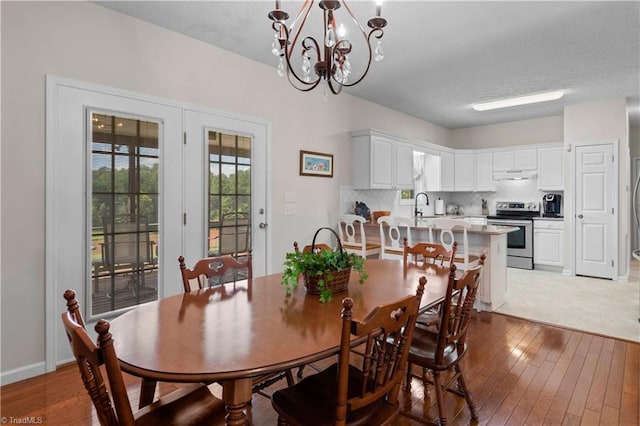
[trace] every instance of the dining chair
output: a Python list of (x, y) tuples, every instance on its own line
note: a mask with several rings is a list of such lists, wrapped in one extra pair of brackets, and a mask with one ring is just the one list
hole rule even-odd
[(418, 242), (413, 245), (405, 238), (403, 241), (403, 273), (406, 278), (408, 267), (416, 267), (421, 269), (425, 269), (427, 264), (438, 264), (441, 266), (450, 265), (455, 256), (457, 249), (457, 242), (454, 240), (450, 250), (440, 244), (425, 242)]
[(250, 249), (251, 226), (249, 214), (240, 212), (230, 212), (223, 215), (221, 226), (219, 232), (218, 250), (216, 255), (231, 255), (235, 257), (244, 257)]
[[(398, 396), (407, 363), (408, 351), (415, 326), (415, 321), (426, 281), (426, 277), (421, 277), (415, 295), (410, 295), (398, 300), (377, 306), (361, 320), (353, 318), (354, 300), (348, 297), (342, 300), (342, 328), (338, 361), (321, 372), (307, 377), (295, 385), (275, 392), (272, 397), (272, 405), (278, 414), (278, 425), (377, 425), (390, 424), (400, 411)], [(362, 343), (352, 348), (352, 338), (358, 338)]]
[[(110, 323), (102, 319), (96, 323), (95, 330), (98, 335), (97, 344), (92, 341), (84, 326), (73, 290), (66, 290), (64, 296), (67, 302), (68, 311), (62, 314), (62, 321), (84, 385), (92, 401), (101, 425), (216, 425), (224, 424), (225, 408), (224, 402), (215, 397), (204, 384), (187, 385), (159, 399), (134, 413), (131, 406), (110, 331)], [(103, 376), (103, 364), (108, 380), (108, 389)]]
[[(414, 336), (409, 351), (405, 390), (410, 391), (412, 377), (422, 378), (425, 389), (425, 399), (428, 395), (427, 384), (433, 385), (435, 391), (438, 416), (436, 421), (415, 415), (409, 411), (402, 411), (403, 415), (421, 423), (443, 425), (447, 423), (447, 410), (444, 397), (446, 391), (464, 398), (471, 413), (472, 420), (478, 421), (478, 416), (462, 366), (461, 362), (467, 353), (468, 347), (466, 340), (470, 318), (482, 271), (483, 265), (479, 264), (465, 271), (460, 278), (456, 278), (456, 263), (451, 264), (446, 294), (440, 309), (440, 319), (435, 332), (428, 327), (417, 325), (414, 331)], [(422, 367), (420, 376), (412, 371), (413, 364)], [(430, 371), (433, 378), (427, 377)], [(484, 262), (484, 254), (481, 261)]]
[[(424, 242), (418, 242), (411, 247), (406, 239), (403, 242), (404, 247), (403, 254), (403, 274), (406, 277), (409, 268), (414, 267), (425, 270), (428, 264), (445, 265), (450, 266), (453, 258), (454, 260), (458, 242), (454, 241), (451, 250), (447, 250), (443, 245)], [(440, 314), (440, 310), (438, 306), (425, 311), (418, 316), (417, 324), (427, 326), (435, 326), (439, 322)]]
[[(317, 252), (325, 250), (329, 251), (333, 251), (333, 250), (329, 245), (322, 243), (317, 243), (319, 244), (311, 245), (305, 245), (302, 250), (302, 253), (310, 253), (312, 250), (317, 253)], [(298, 241), (294, 241), (294, 251), (299, 252), (299, 246), (297, 242)]]
[[(401, 259), (403, 256), (403, 240), (407, 239), (410, 246), (412, 244), (411, 229), (413, 222), (410, 218), (394, 216), (384, 216), (377, 219), (379, 226), (381, 246), (381, 259)], [(404, 227), (404, 236), (400, 229)]]
[(370, 255), (378, 255), (380, 258), (381, 248), (381, 244), (375, 243), (367, 242), (364, 227), (366, 219), (361, 216), (349, 214), (345, 214), (339, 216), (338, 225), (339, 236), (344, 250), (348, 252), (355, 253), (366, 259)]
[(471, 254), (468, 238), (468, 234), (467, 230), (473, 227), (471, 223), (463, 219), (441, 218), (436, 218), (432, 220), (433, 227), (439, 230), (439, 243), (444, 246), (450, 251), (455, 240), (453, 232), (459, 228), (462, 232), (462, 246), (458, 245), (458, 249), (454, 261), (459, 270), (465, 270), (476, 265), (480, 259), (480, 255)]
[(191, 269), (186, 266), (184, 257), (179, 255), (178, 260), (183, 283), (184, 291), (188, 292), (192, 290), (191, 285), (193, 281), (197, 282), (199, 289), (219, 285), (241, 279), (252, 279), (252, 256), (251, 249), (249, 249), (246, 256), (243, 260), (237, 259), (229, 255), (214, 257), (210, 257), (199, 260)]
[[(103, 231), (104, 241), (101, 245), (101, 261), (93, 265), (95, 277), (106, 276), (128, 276), (127, 286), (118, 290), (113, 287), (107, 297), (113, 297), (116, 293), (120, 293), (125, 290), (130, 290), (135, 297), (141, 289), (147, 289), (145, 281), (146, 275), (151, 273), (157, 269), (157, 252), (156, 243), (152, 240), (147, 216), (127, 214), (113, 217), (107, 216), (103, 218)], [(156, 288), (147, 288), (154, 291)]]

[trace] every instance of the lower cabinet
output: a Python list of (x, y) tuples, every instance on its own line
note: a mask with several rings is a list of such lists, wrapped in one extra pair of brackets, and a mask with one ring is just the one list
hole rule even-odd
[(534, 220), (534, 265), (541, 265), (559, 267), (563, 267), (563, 234), (564, 222), (555, 220)]

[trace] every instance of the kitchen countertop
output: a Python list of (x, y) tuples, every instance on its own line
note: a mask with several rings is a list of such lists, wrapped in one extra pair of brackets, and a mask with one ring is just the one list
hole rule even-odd
[[(509, 226), (487, 225), (473, 225), (466, 231), (470, 234), (492, 235), (496, 235), (505, 234), (519, 230), (518, 227)], [(430, 219), (426, 218), (422, 220), (418, 220), (417, 225), (412, 226), (411, 229), (420, 230), (428, 230), (429, 228), (428, 224)], [(379, 228), (378, 224), (368, 222), (363, 225), (366, 227), (372, 227)], [(436, 227), (432, 227), (432, 229), (439, 229)]]
[(564, 221), (564, 217), (533, 217), (533, 220), (536, 221), (540, 220), (553, 221)]

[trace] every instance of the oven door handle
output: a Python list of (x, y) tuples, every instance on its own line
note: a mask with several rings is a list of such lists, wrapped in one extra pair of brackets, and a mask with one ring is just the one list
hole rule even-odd
[(488, 224), (492, 225), (505, 226), (524, 226), (531, 225), (533, 221), (529, 221), (507, 220), (488, 220)]

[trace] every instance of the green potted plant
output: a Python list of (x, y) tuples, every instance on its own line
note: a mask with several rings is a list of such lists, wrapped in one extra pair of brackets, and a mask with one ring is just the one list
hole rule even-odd
[[(351, 270), (356, 271), (359, 275), (358, 283), (363, 284), (368, 277), (364, 267), (364, 259), (356, 254), (343, 251), (339, 238), (331, 228), (321, 228), (316, 231), (310, 250), (306, 252), (298, 250), (297, 243), (293, 243), (295, 250), (286, 254), (281, 282), (288, 294), (298, 286), (298, 277), (303, 274), (306, 289), (308, 294), (319, 294), (321, 302), (328, 302), (332, 300), (333, 294), (346, 290), (348, 285)], [(316, 250), (315, 241), (318, 232), (323, 229), (329, 230), (336, 236), (338, 243), (338, 250), (334, 251), (326, 246)]]

